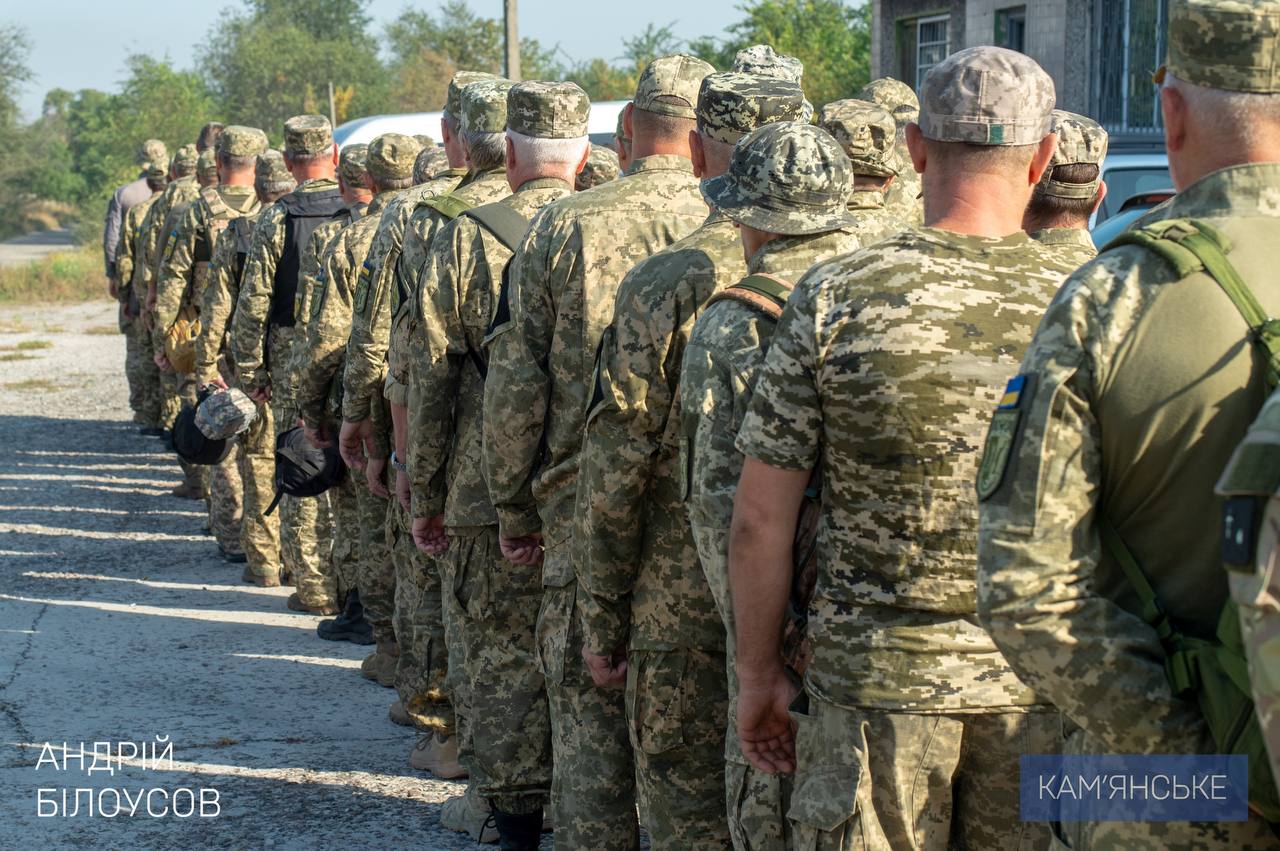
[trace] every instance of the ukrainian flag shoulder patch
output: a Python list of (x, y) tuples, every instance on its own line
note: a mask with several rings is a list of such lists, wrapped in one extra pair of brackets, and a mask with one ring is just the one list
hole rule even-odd
[(999, 489), (1004, 479), (1016, 442), (1022, 412), (1027, 401), (1031, 398), (1033, 383), (1030, 375), (1017, 375), (1009, 381), (992, 417), (977, 474), (976, 489), (980, 500), (986, 500)]

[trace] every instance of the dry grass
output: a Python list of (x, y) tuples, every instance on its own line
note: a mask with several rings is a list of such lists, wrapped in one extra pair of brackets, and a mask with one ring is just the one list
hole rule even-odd
[(15, 266), (0, 268), (0, 303), (71, 302), (80, 302), (105, 298), (106, 288), (101, 263), (101, 250), (91, 244), (57, 253), (37, 261)]
[(82, 332), (87, 335), (108, 336), (115, 336), (121, 334), (118, 326), (114, 325), (106, 325), (102, 326), (94, 326), (86, 329)]
[(26, 392), (47, 393), (56, 392), (62, 388), (60, 386), (50, 381), (42, 379), (29, 379), (24, 381), (9, 383), (3, 385), (6, 390)]
[(30, 340), (18, 342), (15, 348), (19, 351), (30, 351), (48, 349), (53, 347), (53, 342), (44, 340)]
[(37, 359), (35, 356), (19, 352), (11, 352), (0, 355), (0, 362), (9, 362), (31, 360)]

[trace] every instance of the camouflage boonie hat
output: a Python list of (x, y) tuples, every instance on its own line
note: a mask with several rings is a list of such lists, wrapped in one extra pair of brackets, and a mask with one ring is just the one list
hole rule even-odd
[(461, 95), (462, 91), (467, 85), (484, 80), (499, 79), (496, 75), (487, 72), (469, 71), (462, 70), (455, 73), (448, 84), (446, 102), (443, 111), (460, 121), (462, 116)]
[(569, 139), (587, 136), (590, 99), (581, 87), (571, 82), (552, 83), (548, 82), (529, 81), (516, 84), (507, 92), (507, 129), (532, 138)]
[(294, 181), (294, 177), (288, 169), (281, 152), (274, 149), (269, 149), (258, 155), (255, 171), (255, 185), (261, 186), (288, 181)]
[(508, 116), (507, 109), (507, 96), (509, 91), (515, 84), (511, 81), (499, 78), (493, 78), (468, 84), (463, 90), (461, 98), (461, 125), (464, 133), (500, 133), (506, 129)]
[(855, 220), (846, 207), (853, 182), (851, 164), (837, 142), (825, 130), (801, 122), (781, 122), (764, 125), (735, 144), (727, 174), (702, 181), (701, 190), (706, 201), (735, 221), (761, 231), (789, 235), (817, 234), (855, 225)]
[(731, 68), (732, 72), (751, 74), (785, 80), (798, 84), (802, 82), (804, 68), (801, 60), (793, 56), (777, 53), (772, 46), (765, 44), (758, 44), (738, 51)]
[(414, 183), (421, 184), (446, 171), (450, 168), (447, 153), (442, 147), (422, 149), (416, 156), (413, 171)]
[(430, 149), (438, 146), (438, 143), (430, 136), (422, 134), (416, 134), (411, 137), (417, 141), (421, 148), (425, 148)]
[(193, 143), (181, 146), (173, 158), (172, 165), (176, 171), (189, 174), (196, 169), (199, 153)]
[(616, 153), (611, 149), (603, 146), (592, 144), (587, 162), (583, 169), (577, 176), (575, 182), (575, 190), (580, 191), (614, 180), (621, 176), (620, 162)]
[(195, 425), (204, 436), (211, 440), (226, 440), (246, 431), (257, 418), (258, 412), (255, 404), (248, 396), (238, 389), (228, 389), (211, 393), (198, 406), (195, 413)]
[(367, 168), (370, 145), (358, 143), (345, 146), (341, 151), (337, 172), (348, 185), (358, 185), (363, 184), (366, 177), (369, 173)]
[(654, 59), (642, 72), (638, 81), (634, 102), (635, 108), (657, 114), (690, 119), (695, 118), (695, 108), (699, 89), (704, 78), (715, 71), (714, 67), (702, 60), (683, 54), (675, 54)]
[(914, 90), (904, 82), (890, 77), (886, 77), (871, 81), (857, 94), (857, 99), (873, 102), (890, 112), (899, 127), (918, 121), (920, 110), (920, 102)]
[(855, 174), (885, 177), (898, 175), (899, 167), (895, 146), (897, 128), (893, 116), (877, 104), (857, 99), (845, 99), (826, 104), (821, 108), (818, 124), (835, 138), (850, 160)]
[(198, 154), (196, 169), (197, 177), (202, 180), (217, 179), (217, 160), (214, 148), (208, 148)]
[(167, 147), (163, 141), (152, 138), (143, 142), (136, 153), (135, 159), (136, 165), (143, 166), (158, 160), (168, 161)]
[(1167, 63), (1157, 71), (1156, 83), (1163, 82), (1165, 70), (1186, 82), (1214, 89), (1247, 93), (1280, 93), (1280, 57), (1277, 50), (1277, 38), (1280, 34), (1280, 4), (1271, 0), (1171, 0), (1169, 7)]
[(268, 148), (268, 140), (264, 132), (260, 128), (238, 125), (231, 125), (224, 128), (215, 143), (214, 149), (219, 155), (235, 157), (257, 156)]
[(367, 171), (376, 181), (401, 180), (412, 176), (415, 161), (422, 147), (415, 138), (397, 133), (386, 133), (375, 138), (367, 147)]
[(1054, 110), (1052, 130), (1058, 135), (1058, 143), (1050, 165), (1036, 190), (1037, 194), (1073, 199), (1093, 198), (1100, 187), (1101, 173), (1088, 183), (1068, 183), (1054, 179), (1054, 169), (1059, 166), (1082, 164), (1100, 166), (1107, 153), (1109, 138), (1104, 128), (1088, 117), (1062, 110)]
[(981, 46), (960, 50), (929, 70), (923, 83), (920, 126), (924, 136), (932, 141), (965, 143), (986, 146), (1014, 146), (1038, 144), (1050, 132), (1052, 112), (1056, 97), (1053, 81), (1037, 62), (1024, 54), (1004, 48)]
[(751, 74), (729, 72), (711, 74), (703, 79), (698, 96), (696, 112), (698, 130), (710, 138), (728, 144), (734, 144), (741, 138), (762, 125), (778, 121), (803, 121), (804, 92), (794, 81)]
[(167, 178), (169, 171), (170, 163), (167, 158), (163, 157), (152, 160), (146, 164), (145, 173), (145, 178), (153, 180), (163, 178)]
[(298, 115), (288, 119), (284, 126), (284, 147), (286, 155), (315, 155), (328, 150), (333, 144), (332, 128), (328, 119), (320, 115)]
[(626, 135), (624, 122), (625, 104), (624, 108), (619, 110), (617, 120), (615, 134), (615, 138), (628, 143), (632, 141), (630, 137)]

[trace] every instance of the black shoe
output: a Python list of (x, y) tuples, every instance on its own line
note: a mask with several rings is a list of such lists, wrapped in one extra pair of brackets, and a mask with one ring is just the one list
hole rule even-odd
[(352, 590), (347, 596), (343, 610), (336, 618), (321, 621), (317, 628), (317, 635), (322, 639), (334, 641), (346, 640), (357, 644), (366, 645), (374, 643), (371, 625), (364, 616), (364, 610), (357, 590)]
[(158, 427), (150, 426), (139, 428), (138, 433), (143, 436), (152, 437), (164, 437), (164, 430)]
[(221, 556), (226, 562), (234, 564), (240, 564), (247, 563), (247, 555), (244, 553), (231, 553), (219, 546), (218, 549)]
[(491, 815), (499, 834), (499, 842), (498, 846), (501, 851), (536, 851), (539, 847), (543, 821), (542, 809), (530, 814), (511, 814), (494, 809)]

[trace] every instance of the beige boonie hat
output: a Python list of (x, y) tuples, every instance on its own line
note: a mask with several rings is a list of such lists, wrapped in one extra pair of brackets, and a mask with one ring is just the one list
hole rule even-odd
[(835, 138), (851, 161), (855, 174), (887, 177), (899, 174), (899, 166), (895, 148), (897, 127), (893, 116), (879, 105), (865, 100), (847, 99), (825, 104), (820, 111), (818, 124)]

